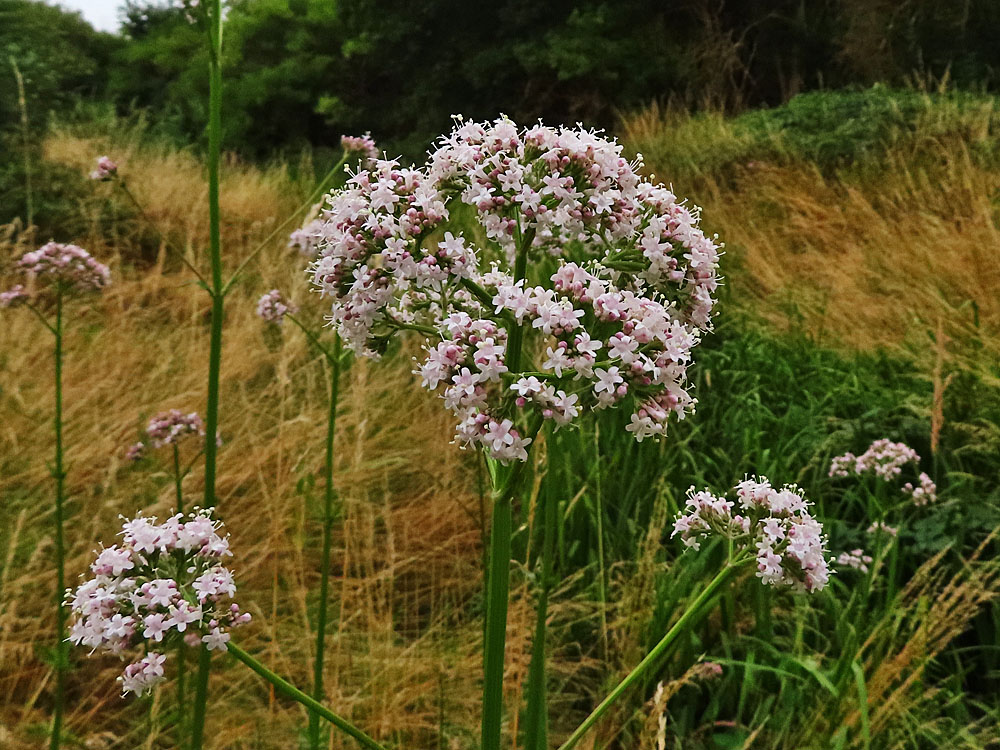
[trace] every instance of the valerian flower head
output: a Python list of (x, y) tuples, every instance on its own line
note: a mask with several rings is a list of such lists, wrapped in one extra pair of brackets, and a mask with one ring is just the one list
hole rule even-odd
[(90, 569), (93, 576), (66, 594), (66, 604), (71, 607), (73, 619), (69, 639), (72, 643), (125, 657), (127, 651), (144, 644), (148, 653), (126, 667), (120, 679), (124, 693), (143, 694), (164, 680), (165, 652), (182, 639), (191, 644), (203, 643), (210, 649), (226, 650), (230, 628), (249, 622), (250, 614), (242, 613), (233, 599), (237, 590), (232, 573), (221, 561), (231, 555), (227, 536), (221, 535), (221, 524), (212, 519), (211, 511), (197, 509), (189, 515), (178, 514), (158, 524), (156, 517), (137, 517), (122, 524), (122, 543), (100, 550)]
[(0, 293), (0, 308), (13, 307), (26, 303), (31, 298), (22, 284), (17, 284), (7, 291)]
[(342, 149), (349, 155), (355, 155), (361, 158), (363, 166), (368, 166), (374, 163), (378, 159), (380, 155), (374, 139), (371, 138), (370, 133), (366, 133), (360, 136), (342, 135), (340, 142)]
[(504, 117), (493, 123), (458, 122), (418, 170), (384, 159), (352, 176), (344, 189), (330, 194), (317, 236), (318, 255), (311, 268), (315, 284), (332, 303), (331, 319), (346, 344), (357, 353), (377, 357), (395, 332), (412, 328), (430, 337), (419, 372), (426, 387), (439, 390), (458, 421), (458, 438), (503, 461), (526, 460), (530, 426), (546, 419), (561, 427), (592, 410), (624, 405), (633, 413), (628, 429), (639, 440), (664, 434), (671, 415), (682, 418), (695, 407), (686, 378), (692, 350), (710, 325), (719, 259), (718, 245), (699, 230), (697, 210), (684, 205), (667, 189), (639, 176), (640, 163), (624, 159), (620, 145), (591, 130), (537, 126), (523, 129)]
[(862, 549), (858, 548), (847, 552), (842, 552), (836, 559), (836, 564), (840, 567), (847, 567), (867, 573), (872, 562), (873, 558)]
[(880, 478), (887, 481), (899, 476), (904, 465), (919, 462), (920, 457), (913, 449), (901, 443), (882, 438), (875, 441), (860, 457), (848, 452), (832, 459), (829, 477), (845, 477), (852, 474), (859, 475), (873, 473)]
[(109, 181), (117, 176), (118, 165), (107, 156), (102, 156), (97, 159), (97, 168), (90, 173), (89, 178), (96, 181)]
[(875, 536), (883, 535), (894, 538), (898, 535), (898, 527), (891, 526), (882, 521), (878, 521), (872, 523), (867, 529), (867, 534)]
[[(155, 450), (169, 445), (176, 446), (191, 437), (200, 437), (205, 435), (204, 423), (197, 412), (184, 413), (176, 408), (155, 414), (147, 424), (146, 431), (149, 442)], [(131, 461), (138, 461), (144, 457), (147, 445), (143, 442), (138, 442), (129, 447), (126, 453), (126, 458)], [(221, 437), (217, 435), (216, 440), (217, 446), (222, 444)]]
[(97, 261), (85, 250), (75, 245), (49, 242), (37, 250), (25, 253), (18, 261), (18, 267), (44, 283), (61, 287), (66, 290), (85, 292), (104, 290), (110, 283), (110, 272), (107, 266)]
[(918, 506), (922, 506), (937, 500), (937, 488), (931, 477), (922, 471), (919, 476), (917, 487), (908, 482), (903, 485), (902, 491), (911, 496), (914, 504)]
[(679, 536), (687, 547), (698, 549), (703, 538), (710, 536), (721, 536), (732, 540), (737, 555), (746, 554), (755, 558), (758, 576), (764, 584), (789, 586), (796, 590), (817, 591), (825, 587), (829, 579), (826, 539), (821, 524), (810, 514), (809, 505), (798, 488), (789, 486), (774, 490), (766, 478), (744, 480), (735, 487), (736, 502), (702, 491), (689, 490), (685, 511), (676, 519), (671, 537)]
[(260, 297), (257, 304), (256, 312), (259, 317), (266, 321), (277, 325), (281, 325), (285, 316), (290, 313), (293, 314), (297, 312), (298, 308), (288, 300), (284, 296), (278, 289), (273, 289)]

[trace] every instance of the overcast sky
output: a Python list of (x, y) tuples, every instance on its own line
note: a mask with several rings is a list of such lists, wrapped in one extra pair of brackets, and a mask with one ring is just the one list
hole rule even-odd
[(82, 12), (85, 19), (96, 28), (103, 31), (114, 32), (118, 30), (118, 9), (125, 4), (122, 0), (48, 0), (49, 3)]

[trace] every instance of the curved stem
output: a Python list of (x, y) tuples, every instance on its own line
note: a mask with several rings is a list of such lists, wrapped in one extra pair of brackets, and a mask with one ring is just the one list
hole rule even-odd
[[(325, 452), (325, 486), (323, 514), (321, 571), (314, 669), (313, 698), (320, 703), (324, 697), (323, 688), (325, 643), (329, 590), (329, 582), (332, 539), (332, 528), (336, 515), (334, 504), (336, 495), (333, 482), (334, 468), (334, 447), (339, 390), (341, 349), (340, 336), (334, 338), (334, 353), (327, 357), (330, 369), (331, 384)], [(312, 750), (319, 750), (320, 742), (319, 714), (311, 711), (309, 723), (309, 734)]]
[(342, 731), (352, 737), (369, 750), (385, 750), (382, 746), (368, 735), (348, 721), (324, 706), (269, 669), (241, 648), (230, 642), (228, 646), (228, 652), (236, 659), (244, 664), (274, 687), (279, 692), (296, 701), (328, 721)]
[(64, 499), (63, 432), (62, 403), (62, 383), (63, 303), (64, 291), (62, 285), (58, 285), (56, 295), (56, 313), (53, 331), (55, 336), (54, 355), (55, 389), (54, 427), (55, 431), (55, 454), (53, 472), (56, 484), (55, 512), (56, 582), (57, 637), (55, 656), (56, 685), (50, 746), (50, 750), (56, 750), (60, 747), (64, 707), (66, 674), (68, 663), (66, 633), (66, 613), (63, 601), (65, 588)]
[(636, 682), (645, 676), (657, 662), (659, 658), (702, 611), (704, 605), (729, 578), (737, 568), (731, 564), (727, 564), (706, 586), (664, 636), (647, 655), (607, 696), (559, 748), (559, 750), (568, 750), (576, 745), (579, 741), (612, 705)]
[[(285, 318), (292, 321), (323, 354), (328, 361), (332, 361), (335, 355), (329, 351), (314, 333), (305, 326), (291, 313), (285, 313)], [(335, 347), (339, 350), (339, 336)]]
[(159, 236), (164, 245), (175, 253), (182, 262), (198, 279), (204, 287), (208, 288), (208, 282), (196, 267), (188, 259), (182, 250), (172, 245), (159, 229), (155, 223), (149, 216), (142, 205), (134, 195), (128, 188), (124, 179), (119, 179), (117, 183), (139, 212), (143, 219)]

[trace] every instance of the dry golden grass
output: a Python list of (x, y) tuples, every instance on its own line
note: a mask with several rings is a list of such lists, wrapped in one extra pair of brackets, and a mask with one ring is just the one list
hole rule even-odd
[[(914, 138), (890, 148), (886, 161), (876, 172), (847, 169), (824, 175), (814, 163), (788, 156), (771, 162), (730, 163), (745, 149), (750, 137), (720, 115), (691, 116), (652, 108), (624, 122), (626, 141), (649, 154), (647, 168), (703, 207), (706, 225), (724, 238), (730, 266), (742, 269), (729, 280), (735, 302), (783, 328), (803, 331), (826, 343), (861, 351), (884, 347), (917, 352), (929, 372), (933, 362), (933, 339), (940, 320), (951, 342), (950, 351), (959, 364), (983, 372), (1000, 358), (1000, 236), (996, 200), (1000, 187), (1000, 172), (982, 165), (972, 154), (970, 145), (988, 138), (990, 112), (983, 108), (957, 114), (941, 105), (918, 122)], [(958, 120), (964, 135), (941, 135), (947, 117)], [(656, 143), (669, 142), (658, 161)]]

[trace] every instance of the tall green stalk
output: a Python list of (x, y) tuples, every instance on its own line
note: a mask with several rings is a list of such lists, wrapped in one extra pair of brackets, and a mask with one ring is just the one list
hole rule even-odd
[[(224, 293), (222, 273), (219, 192), (219, 172), (221, 137), (222, 74), (221, 67), (222, 39), (222, 23), (221, 0), (210, 0), (207, 16), (210, 42), (210, 80), (208, 142), (208, 183), (210, 251), (211, 270), (209, 291), (212, 303), (207, 396), (204, 491), (203, 507), (214, 508), (216, 504), (216, 478), (219, 393), (224, 307)], [(191, 750), (201, 750), (206, 710), (208, 679), (211, 655), (203, 644), (200, 648), (194, 711), (191, 728)]]
[(647, 655), (607, 696), (559, 748), (559, 750), (569, 750), (574, 747), (612, 705), (634, 684), (641, 679), (655, 666), (659, 659), (681, 633), (683, 633), (702, 612), (705, 605), (738, 568), (737, 564), (729, 563), (715, 576), (691, 603), (681, 616)]
[[(494, 504), (490, 540), (490, 553), (486, 581), (487, 588), (486, 623), (484, 638), (484, 674), (481, 728), (481, 750), (499, 750), (503, 707), (503, 684), (510, 570), (512, 522), (512, 499), (520, 489), (527, 461), (523, 461), (505, 469), (492, 464), (490, 473), (494, 491)], [(520, 373), (524, 331), (521, 325), (514, 325), (509, 335), (507, 365), (510, 373)], [(525, 278), (528, 252), (534, 240), (535, 231), (532, 227), (519, 238), (514, 270), (515, 282)]]
[(524, 739), (524, 750), (545, 750), (548, 746), (547, 685), (546, 658), (547, 609), (549, 595), (553, 582), (553, 560), (558, 518), (558, 498), (546, 491), (542, 496), (542, 511), (543, 539), (541, 556), (540, 587), (527, 688)]
[(63, 462), (63, 421), (62, 414), (63, 312), (64, 290), (61, 282), (56, 288), (56, 315), (53, 330), (54, 335), (55, 407), (54, 423), (55, 433), (55, 454), (52, 474), (56, 482), (55, 517), (56, 573), (57, 640), (54, 654), (55, 658), (56, 686), (50, 746), (50, 750), (58, 750), (60, 746), (64, 708), (66, 675), (68, 664), (66, 633), (66, 611), (63, 601), (65, 585), (64, 498), (65, 473)]
[[(335, 492), (333, 480), (334, 468), (334, 445), (339, 392), (341, 345), (340, 337), (335, 335), (333, 352), (327, 355), (331, 379), (325, 457), (325, 485), (323, 513), (321, 571), (314, 667), (313, 697), (318, 704), (324, 699), (323, 684), (329, 589), (329, 581), (333, 524), (335, 520)], [(318, 712), (310, 712), (309, 723), (310, 746), (314, 750), (319, 750), (321, 738)]]
[[(177, 647), (177, 676), (176, 680), (177, 692), (177, 732), (178, 736), (177, 743), (178, 747), (184, 747), (185, 737), (185, 708), (186, 704), (185, 689), (186, 670), (185, 659), (186, 655), (185, 644), (182, 638)], [(179, 447), (175, 441), (172, 445), (173, 468), (175, 489), (176, 508), (178, 513), (184, 513), (184, 506), (182, 486), (183, 476), (180, 465)]]

